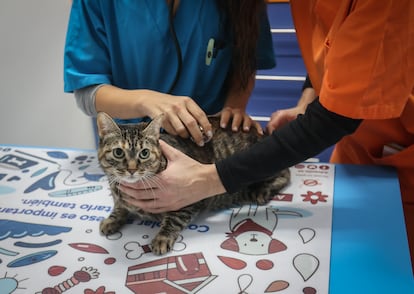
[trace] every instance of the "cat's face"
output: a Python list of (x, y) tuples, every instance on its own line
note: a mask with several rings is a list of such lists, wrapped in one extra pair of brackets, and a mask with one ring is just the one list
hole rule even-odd
[(154, 119), (145, 129), (142, 125), (128, 126), (118, 126), (106, 113), (98, 113), (97, 119), (98, 133), (100, 138), (100, 142), (98, 150), (98, 156), (101, 166), (109, 177), (111, 182), (126, 182), (133, 183), (142, 180), (147, 180), (154, 176), (160, 170), (162, 154), (158, 143), (161, 121), (161, 117)]

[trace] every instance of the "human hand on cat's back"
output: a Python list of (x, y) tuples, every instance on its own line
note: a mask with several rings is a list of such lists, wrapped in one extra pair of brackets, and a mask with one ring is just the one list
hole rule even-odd
[(204, 145), (204, 135), (211, 139), (212, 133), (212, 127), (205, 113), (192, 98), (185, 96), (177, 96), (155, 92), (150, 99), (147, 99), (146, 103), (142, 106), (152, 119), (164, 112), (164, 118), (163, 127), (168, 133), (186, 138), (190, 137), (200, 146)]
[(96, 95), (96, 110), (108, 113), (111, 117), (115, 117), (125, 119), (148, 116), (152, 119), (164, 113), (164, 122), (162, 126), (168, 133), (186, 138), (191, 136), (198, 145), (204, 145), (206, 135), (209, 139), (212, 135), (212, 128), (205, 113), (192, 98), (185, 96), (177, 96), (151, 90), (145, 89), (126, 90), (112, 85), (104, 85), (97, 90)]
[(151, 213), (160, 213), (168, 211), (174, 211), (214, 195), (224, 193), (225, 189), (221, 182), (214, 164), (203, 164), (189, 157), (161, 140), (160, 144), (163, 153), (166, 157), (168, 161), (167, 168), (163, 171), (155, 176), (153, 180), (140, 181), (135, 183), (121, 183), (119, 189), (130, 197), (126, 200), (131, 204)]
[(249, 131), (251, 127), (255, 127), (259, 134), (263, 134), (263, 130), (260, 124), (252, 119), (245, 111), (239, 108), (224, 107), (220, 113), (220, 126), (225, 129), (231, 121), (231, 129), (236, 132), (241, 129), (244, 131)]

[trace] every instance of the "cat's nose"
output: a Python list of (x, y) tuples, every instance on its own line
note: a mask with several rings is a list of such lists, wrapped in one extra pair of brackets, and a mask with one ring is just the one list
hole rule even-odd
[(138, 170), (136, 169), (130, 169), (132, 168), (126, 170), (132, 175)]

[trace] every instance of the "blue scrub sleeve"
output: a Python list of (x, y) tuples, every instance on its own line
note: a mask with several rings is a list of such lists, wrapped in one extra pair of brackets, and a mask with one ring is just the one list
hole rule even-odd
[(99, 16), (99, 1), (73, 1), (71, 11), (66, 38), (64, 61), (64, 91), (69, 92), (92, 85), (103, 84), (111, 84), (112, 77), (111, 64), (107, 50), (108, 46), (105, 31), (105, 26), (102, 20)]

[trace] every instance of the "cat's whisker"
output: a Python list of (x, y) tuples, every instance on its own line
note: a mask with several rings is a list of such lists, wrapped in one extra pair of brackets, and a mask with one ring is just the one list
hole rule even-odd
[(139, 181), (144, 185), (144, 189), (151, 192), (152, 195), (154, 200), (156, 199), (155, 191), (155, 187), (159, 189), (164, 190), (164, 188), (160, 183), (156, 174), (148, 174), (142, 177), (141, 177)]
[(147, 190), (152, 190), (152, 187), (149, 185), (147, 185), (147, 182), (145, 178), (143, 177), (139, 179), (139, 183), (140, 182), (144, 185), (144, 189)]
[(145, 181), (148, 182), (151, 187), (153, 183), (157, 188), (164, 191), (165, 190), (159, 179), (158, 175), (156, 174), (151, 174), (153, 175), (148, 175), (145, 177), (144, 178)]
[(109, 185), (118, 184), (120, 179), (118, 179), (120, 178), (114, 175), (110, 175), (112, 176), (108, 176), (108, 181)]
[(154, 189), (151, 187), (148, 189), (150, 190), (154, 201), (155, 201), (156, 197)]
[(161, 181), (160, 180), (158, 175), (156, 175), (152, 176), (149, 180), (150, 182), (155, 184), (160, 190), (165, 191), (165, 187), (163, 186)]
[[(154, 183), (151, 179), (153, 178), (151, 177), (145, 177), (145, 179), (144, 177), (142, 181), (146, 187), (147, 186), (149, 187), (145, 190), (149, 190), (153, 191), (154, 190), (153, 183)], [(158, 189), (158, 185), (156, 182), (155, 184), (157, 185), (155, 185)]]

